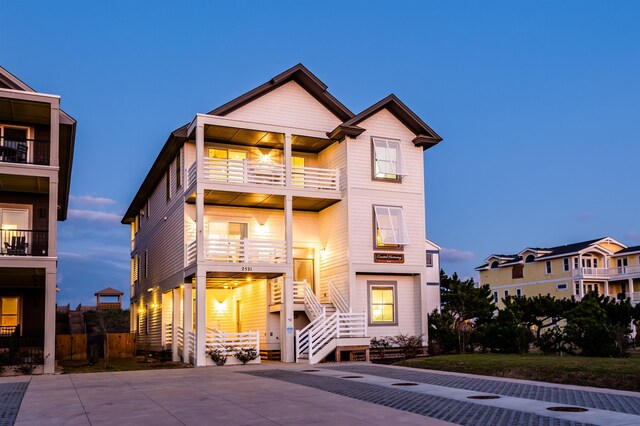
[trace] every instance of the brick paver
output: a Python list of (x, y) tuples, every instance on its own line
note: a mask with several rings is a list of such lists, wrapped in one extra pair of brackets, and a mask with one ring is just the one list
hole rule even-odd
[(576, 389), (569, 389), (550, 386), (508, 382), (482, 378), (464, 377), (417, 370), (409, 370), (397, 368), (367, 365), (346, 365), (331, 367), (331, 369), (353, 373), (367, 374), (399, 380), (416, 382), (453, 388), (462, 389), (513, 397), (530, 399), (567, 405), (574, 405), (636, 415), (640, 415), (640, 398), (623, 395)]
[(14, 383), (6, 383), (0, 384), (0, 426), (10, 425), (14, 424), (20, 408), (21, 402), (28, 386), (28, 382), (18, 382)]

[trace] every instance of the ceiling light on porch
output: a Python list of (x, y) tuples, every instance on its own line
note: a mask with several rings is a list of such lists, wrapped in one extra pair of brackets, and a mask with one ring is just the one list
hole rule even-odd
[(252, 278), (251, 277), (247, 277), (246, 280), (247, 282), (251, 282), (252, 280)]
[(266, 153), (268, 154), (264, 154), (260, 155), (259, 160), (259, 162), (266, 163), (270, 163), (272, 162), (270, 153)]

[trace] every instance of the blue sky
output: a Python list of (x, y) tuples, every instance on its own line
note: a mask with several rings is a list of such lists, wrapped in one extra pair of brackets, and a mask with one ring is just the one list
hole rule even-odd
[(445, 139), (438, 147), (425, 152), (427, 236), (443, 247), (443, 266), (446, 272), (475, 277), (474, 268), (493, 252), (514, 253), (527, 246), (551, 246), (609, 235), (629, 245), (640, 244), (638, 181), (640, 88), (640, 5), (633, 2), (518, 2), (383, 2), (369, 1), (235, 2), (231, 1), (137, 2), (41, 2), (0, 0), (3, 27), (0, 39), (0, 64), (37, 90), (62, 95), (62, 107), (78, 121), (69, 220), (59, 225), (59, 303), (91, 304), (95, 291), (108, 285), (128, 292), (129, 228), (118, 223), (170, 131), (190, 120), (198, 112), (206, 112), (262, 83), (300, 61), (328, 85), (330, 92), (356, 113), (394, 92)]

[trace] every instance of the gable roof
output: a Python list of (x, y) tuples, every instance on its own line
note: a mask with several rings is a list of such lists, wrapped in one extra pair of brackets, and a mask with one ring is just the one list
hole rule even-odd
[(347, 136), (356, 137), (365, 131), (365, 129), (357, 125), (383, 109), (387, 109), (390, 112), (417, 136), (412, 141), (417, 146), (422, 146), (424, 150), (434, 146), (443, 139), (400, 100), (393, 94), (390, 95), (366, 109), (352, 118), (344, 122), (331, 132), (327, 133), (328, 137), (333, 139), (340, 140)]
[(633, 253), (640, 252), (640, 245), (636, 246), (633, 246), (625, 248), (615, 253), (616, 257), (618, 255), (628, 254)]
[(124, 292), (118, 290), (110, 287), (106, 288), (96, 292), (94, 295), (99, 296), (97, 295), (106, 296), (119, 296), (124, 295)]
[(295, 81), (338, 118), (343, 121), (351, 119), (354, 115), (348, 108), (341, 103), (326, 90), (328, 86), (319, 79), (305, 67), (300, 63), (276, 76), (267, 82), (221, 106), (209, 112), (208, 115), (224, 116), (291, 81)]

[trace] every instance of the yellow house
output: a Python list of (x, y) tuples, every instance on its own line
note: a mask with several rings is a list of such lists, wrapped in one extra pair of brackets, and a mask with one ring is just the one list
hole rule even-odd
[(634, 305), (640, 302), (640, 246), (628, 247), (610, 237), (596, 239), (548, 248), (537, 248), (529, 247), (516, 254), (493, 254), (487, 258), (484, 264), (476, 268), (480, 275), (480, 285), (488, 284), (493, 292), (494, 300), (499, 307), (503, 307), (503, 298), (510, 296), (520, 296), (551, 295), (557, 298), (574, 298), (579, 301), (586, 293), (593, 292), (621, 300), (629, 298)]

